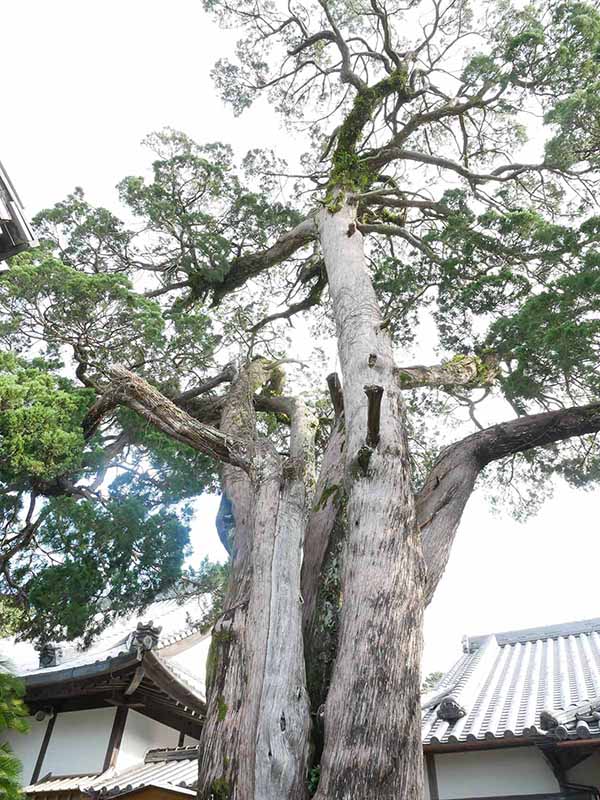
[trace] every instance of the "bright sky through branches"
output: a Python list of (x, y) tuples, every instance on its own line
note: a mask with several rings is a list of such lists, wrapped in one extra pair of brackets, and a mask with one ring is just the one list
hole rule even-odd
[[(5, 4), (0, 12), (0, 38), (9, 88), (0, 136), (0, 154), (31, 214), (60, 200), (80, 184), (91, 202), (119, 211), (114, 186), (123, 176), (146, 171), (150, 156), (139, 144), (144, 136), (167, 125), (183, 131), (199, 142), (220, 141), (231, 143), (239, 155), (256, 146), (270, 146), (284, 156), (297, 150), (264, 103), (259, 103), (236, 120), (216, 96), (209, 73), (215, 60), (230, 49), (235, 36), (219, 30), (203, 13), (200, 0), (89, 0), (83, 3), (76, 0), (23, 0)], [(547, 503), (540, 515), (524, 524), (490, 514), (480, 493), (473, 498), (463, 520), (448, 570), (427, 615), (425, 670), (442, 669), (459, 654), (460, 636), (600, 615), (595, 575), (600, 546), (597, 534), (600, 493), (569, 490), (560, 485), (553, 500)], [(197, 555), (217, 556), (219, 544), (213, 529), (216, 498), (205, 498), (200, 503), (193, 537)]]

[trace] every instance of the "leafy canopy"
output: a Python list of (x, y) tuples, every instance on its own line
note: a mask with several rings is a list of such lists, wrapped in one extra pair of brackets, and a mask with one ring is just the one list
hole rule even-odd
[[(598, 398), (600, 222), (597, 205), (600, 133), (600, 13), (594, 4), (575, 1), (522, 3), (412, 0), (399, 10), (376, 0), (318, 0), (283, 2), (204, 0), (207, 13), (241, 33), (235, 60), (221, 60), (214, 70), (217, 89), (238, 115), (264, 94), (306, 151), (289, 168), (280, 154), (254, 150), (240, 161), (224, 143), (199, 144), (169, 128), (146, 139), (154, 160), (148, 175), (126, 177), (117, 187), (124, 215), (90, 205), (81, 189), (35, 217), (41, 247), (14, 258), (0, 279), (0, 590), (26, 611), (23, 629), (29, 636), (93, 635), (111, 615), (143, 604), (157, 593), (180, 588), (194, 497), (218, 487), (215, 464), (120, 404), (109, 368), (117, 363), (138, 374), (198, 421), (218, 426), (229, 362), (261, 356), (277, 359), (290, 354), (289, 326), (299, 319), (317, 343), (334, 335), (322, 256), (313, 231), (301, 223), (323, 204), (335, 213), (340, 191), (352, 194), (359, 232), (365, 237), (369, 270), (402, 364), (427, 349), (438, 361), (476, 354), (493, 367), (493, 379), (478, 385), (407, 391), (416, 485), (441, 448), (463, 431), (518, 415), (588, 403)], [(487, 474), (495, 493), (514, 490), (518, 511), (531, 510), (550, 488), (556, 472), (580, 486), (600, 477), (600, 458), (594, 436), (511, 457)], [(291, 389), (305, 392), (321, 418), (320, 441), (326, 440), (332, 414), (323, 398), (323, 358), (315, 356)], [(258, 410), (260, 430), (286, 449), (287, 418), (266, 403), (285, 390), (279, 385)]]

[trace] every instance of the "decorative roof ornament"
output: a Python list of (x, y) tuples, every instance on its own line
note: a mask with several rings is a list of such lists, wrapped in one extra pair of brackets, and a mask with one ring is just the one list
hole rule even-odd
[(26, 218), (23, 205), (9, 177), (0, 162), (0, 262), (34, 246), (37, 244), (34, 234)]
[(131, 635), (129, 646), (130, 652), (136, 652), (138, 660), (141, 660), (143, 653), (153, 649), (158, 645), (160, 633), (163, 627), (154, 627), (152, 619), (147, 623), (139, 622), (135, 630)]
[(62, 650), (52, 643), (44, 643), (39, 649), (39, 668), (48, 668), (57, 666), (59, 658), (62, 654)]
[(600, 698), (593, 698), (576, 705), (572, 705), (566, 709), (554, 710), (543, 709), (540, 716), (540, 728), (552, 737), (561, 740), (569, 738), (569, 734), (574, 732), (578, 738), (588, 738), (590, 734), (589, 723), (597, 725), (600, 720)]
[(437, 709), (437, 718), (449, 722), (455, 722), (466, 715), (466, 711), (458, 702), (455, 698), (450, 695), (446, 695), (441, 701)]

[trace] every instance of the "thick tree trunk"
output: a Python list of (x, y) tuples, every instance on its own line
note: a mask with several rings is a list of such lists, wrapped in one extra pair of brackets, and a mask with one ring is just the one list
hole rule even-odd
[(308, 508), (307, 489), (313, 482), (311, 465), (315, 424), (300, 403), (291, 409), (292, 429), (289, 460), (285, 462), (264, 439), (256, 442), (256, 423), (253, 405), (254, 390), (266, 379), (259, 363), (252, 362), (234, 383), (223, 412), (221, 431), (252, 441), (253, 466), (250, 475), (226, 464), (222, 478), (223, 488), (231, 502), (235, 525), (233, 574), (224, 614), (215, 626), (207, 668), (207, 715), (202, 734), (198, 796), (204, 800), (301, 800), (306, 794), (305, 774), (308, 755), (310, 719), (303, 654), (300, 573), (303, 541)]
[[(419, 690), (424, 572), (411, 483), (401, 392), (394, 371), (391, 341), (381, 326), (382, 318), (366, 267), (362, 237), (356, 229), (355, 208), (346, 203), (334, 215), (324, 208), (319, 217), (320, 235), (334, 309), (343, 382), (346, 434), (345, 465), (346, 469), (348, 541), (342, 579), (343, 600), (338, 653), (325, 712), (325, 743), (317, 800), (416, 800), (422, 796), (422, 759), (420, 729)], [(377, 399), (382, 389), (380, 417), (377, 413)], [(380, 387), (369, 391), (369, 402), (364, 387)]]

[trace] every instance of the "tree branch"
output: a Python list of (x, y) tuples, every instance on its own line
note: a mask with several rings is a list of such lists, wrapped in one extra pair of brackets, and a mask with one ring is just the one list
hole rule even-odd
[(217, 429), (196, 420), (140, 377), (117, 364), (108, 370), (115, 382), (112, 389), (119, 403), (127, 406), (140, 415), (160, 431), (200, 452), (218, 460), (241, 468), (247, 471), (251, 465), (248, 442), (244, 439), (236, 438), (224, 434)]
[(498, 358), (493, 354), (488, 354), (482, 358), (474, 355), (457, 356), (439, 365), (425, 366), (418, 365), (396, 368), (395, 372), (403, 389), (412, 389), (422, 387), (438, 387), (461, 386), (469, 388), (475, 388), (487, 386), (494, 383), (498, 374)]
[(513, 179), (525, 172), (532, 171), (540, 171), (548, 167), (544, 164), (527, 164), (521, 163), (505, 165), (496, 169), (489, 173), (481, 173), (473, 172), (460, 163), (444, 157), (418, 151), (407, 150), (391, 146), (383, 148), (377, 155), (364, 159), (367, 164), (372, 167), (373, 163), (380, 167), (393, 161), (406, 160), (433, 165), (443, 169), (448, 169), (465, 178), (472, 183), (484, 183), (492, 181), (503, 183)]
[(194, 296), (201, 296), (213, 292), (213, 305), (217, 305), (225, 295), (240, 288), (251, 278), (279, 263), (283, 262), (297, 251), (312, 241), (316, 235), (316, 227), (313, 217), (310, 215), (294, 228), (281, 235), (274, 244), (262, 252), (246, 254), (232, 260), (228, 271), (221, 282), (215, 284), (205, 280), (201, 280), (195, 283), (193, 291)]
[(228, 364), (220, 373), (195, 387), (185, 391), (178, 395), (174, 400), (178, 405), (207, 392), (223, 383), (232, 381), (236, 373), (233, 364)]
[(520, 418), (488, 428), (448, 447), (439, 456), (417, 498), (417, 520), (422, 533), (424, 555), (428, 573), (425, 600), (430, 601), (446, 567), (454, 538), (466, 504), (473, 490), (477, 476), (486, 465), (507, 456), (570, 438), (600, 431), (600, 402), (586, 406), (564, 409)]

